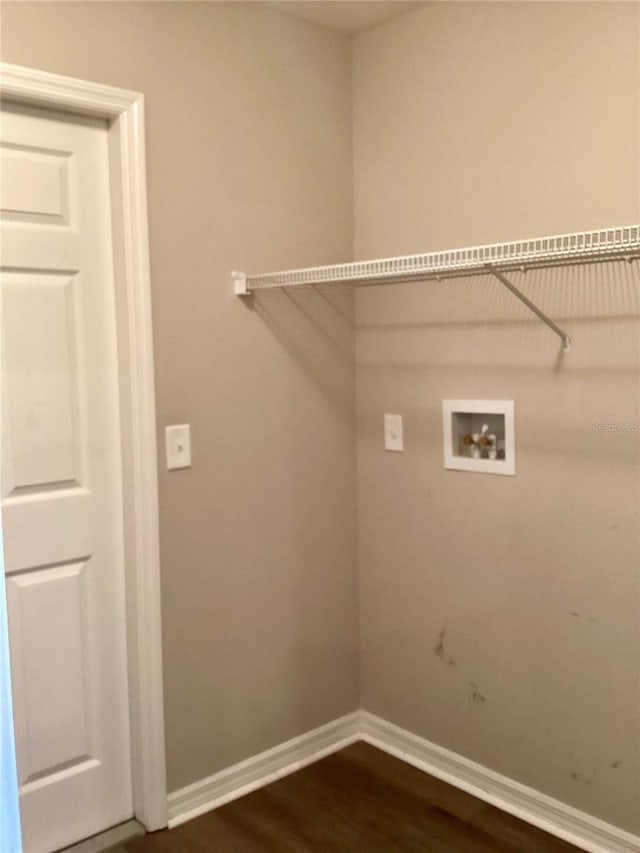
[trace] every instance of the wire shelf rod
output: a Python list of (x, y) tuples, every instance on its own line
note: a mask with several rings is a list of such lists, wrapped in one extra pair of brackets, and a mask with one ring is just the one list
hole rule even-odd
[(251, 275), (233, 272), (235, 292), (243, 297), (257, 291), (273, 288), (311, 286), (322, 284), (367, 285), (397, 284), (415, 281), (425, 281), (459, 276), (488, 274), (488, 267), (505, 272), (575, 264), (640, 259), (640, 223), (590, 231), (420, 254)]
[(487, 270), (524, 304), (531, 311), (560, 337), (564, 351), (568, 352), (570, 348), (570, 337), (552, 320), (530, 300), (508, 279), (491, 265), (487, 265)]

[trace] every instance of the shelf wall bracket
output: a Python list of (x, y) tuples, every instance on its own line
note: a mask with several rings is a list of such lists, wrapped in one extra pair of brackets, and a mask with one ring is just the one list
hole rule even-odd
[(232, 271), (232, 277), (234, 284), (234, 290), (236, 295), (241, 296), (249, 296), (250, 292), (247, 285), (247, 276), (244, 272)]
[(554, 332), (559, 336), (562, 342), (562, 347), (565, 352), (569, 351), (571, 342), (569, 336), (553, 321), (534, 304), (500, 272), (492, 264), (486, 264), (486, 269), (522, 302), (528, 308)]

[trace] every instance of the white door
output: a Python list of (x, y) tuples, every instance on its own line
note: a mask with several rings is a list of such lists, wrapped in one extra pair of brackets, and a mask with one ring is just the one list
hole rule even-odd
[(0, 209), (1, 232), (2, 454), (1, 494), (20, 799), (25, 853), (56, 850), (132, 817), (125, 625), (121, 456), (114, 285), (106, 124), (100, 122), (4, 107), (2, 111)]

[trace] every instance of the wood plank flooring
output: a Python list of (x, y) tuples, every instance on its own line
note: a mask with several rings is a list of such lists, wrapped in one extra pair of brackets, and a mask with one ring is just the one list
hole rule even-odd
[(274, 783), (169, 831), (163, 831), (127, 842), (123, 847), (126, 853), (268, 853), (576, 853), (578, 848), (557, 839), (364, 743), (358, 743)]

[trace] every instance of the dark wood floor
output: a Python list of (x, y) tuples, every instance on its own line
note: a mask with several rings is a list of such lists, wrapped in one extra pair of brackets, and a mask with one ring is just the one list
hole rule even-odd
[(300, 771), (169, 831), (164, 831), (128, 842), (124, 849), (130, 853), (255, 853), (262, 851), (284, 853), (465, 853), (576, 853), (576, 848), (526, 824), (364, 743), (357, 743)]

